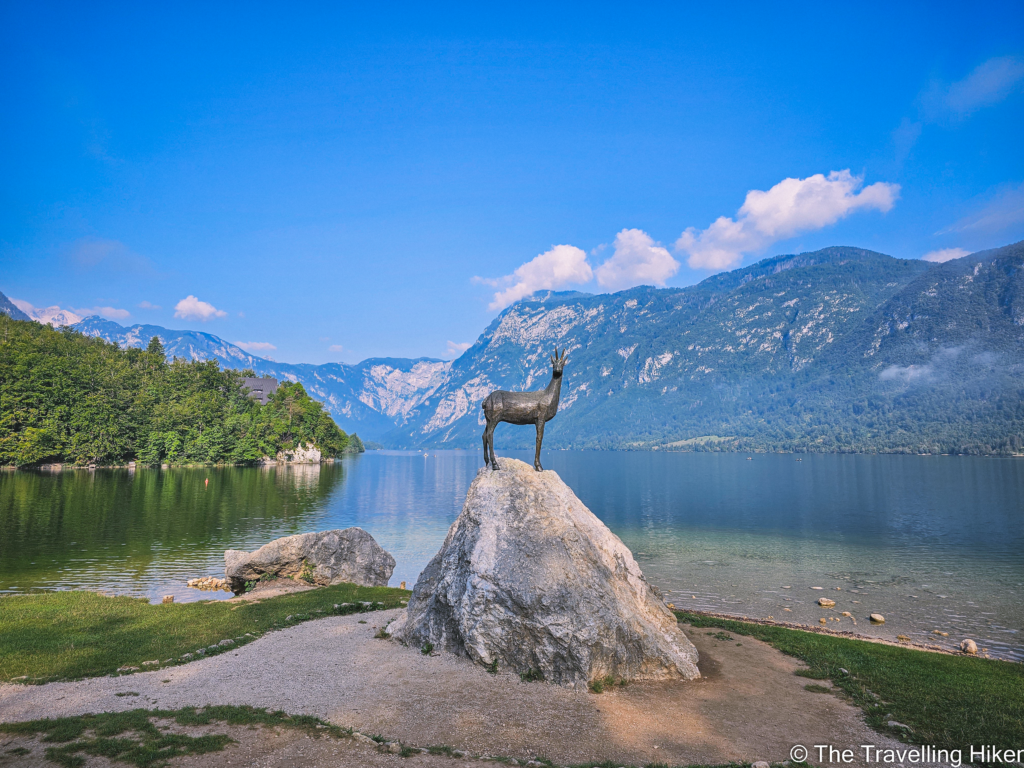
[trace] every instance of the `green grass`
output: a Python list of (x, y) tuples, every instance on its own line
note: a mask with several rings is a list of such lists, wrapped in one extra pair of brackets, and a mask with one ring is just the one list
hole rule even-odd
[[(265, 599), (257, 603), (227, 603), (223, 601), (150, 605), (146, 600), (127, 597), (110, 597), (83, 591), (70, 591), (0, 597), (0, 682), (26, 677), (25, 682), (38, 683), (113, 674), (121, 667), (139, 667), (144, 670), (158, 669), (167, 659), (179, 664), (182, 656), (231, 638), (236, 643), (204, 654), (229, 652), (269, 631), (326, 615), (366, 611), (360, 602), (383, 603), (383, 608), (395, 608), (408, 598), (409, 592), (385, 587), (369, 588), (345, 584)], [(144, 661), (157, 660), (162, 664), (142, 667)], [(334, 604), (353, 604), (336, 610)]]
[[(67, 768), (77, 768), (85, 763), (83, 754), (102, 757), (144, 768), (163, 765), (171, 758), (187, 755), (199, 755), (221, 750), (234, 740), (225, 734), (208, 734), (194, 737), (182, 734), (166, 733), (154, 720), (172, 720), (180, 726), (195, 726), (216, 724), (280, 726), (300, 729), (314, 737), (325, 735), (337, 737), (350, 736), (351, 732), (310, 716), (292, 716), (280, 711), (273, 712), (246, 706), (208, 706), (201, 709), (189, 707), (178, 710), (133, 710), (125, 712), (39, 720), (17, 723), (0, 723), (0, 732), (18, 736), (41, 736), (42, 742), (56, 745), (47, 748), (45, 754), (49, 760)], [(21, 747), (18, 754), (28, 754)]]
[[(677, 618), (696, 627), (722, 629), (738, 635), (751, 636), (807, 663), (810, 668), (796, 673), (809, 679), (830, 680), (837, 690), (863, 709), (869, 726), (911, 742), (956, 750), (970, 744), (1016, 745), (1024, 743), (1024, 664), (971, 657), (934, 653), (797, 630), (722, 619), (677, 610)], [(890, 719), (908, 725), (914, 730), (908, 734), (886, 725)]]

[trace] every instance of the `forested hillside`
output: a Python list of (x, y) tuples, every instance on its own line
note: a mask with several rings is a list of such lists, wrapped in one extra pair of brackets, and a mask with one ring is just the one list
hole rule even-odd
[[(830, 248), (812, 253), (777, 257), (679, 289), (636, 288), (610, 295), (554, 294), (521, 301), (504, 311), (452, 367), (444, 384), (383, 441), (393, 446), (478, 446), (483, 426), (479, 402), (493, 389), (525, 390), (543, 388), (551, 376), (547, 357), (555, 346), (569, 349), (559, 413), (546, 430), (545, 444), (552, 447), (681, 450), (756, 450), (1011, 454), (1024, 452), (1024, 245), (1018, 244), (941, 264), (897, 259), (857, 248)], [(497, 447), (529, 447), (535, 438), (530, 428), (499, 426)]]
[(159, 340), (153, 340), (146, 349), (125, 348), (66, 329), (58, 330), (33, 322), (16, 321), (4, 314), (0, 316), (0, 464), (20, 466), (59, 461), (106, 464), (135, 460), (148, 464), (163, 463), (252, 462), (303, 443), (315, 443), (325, 456), (336, 456), (348, 448), (361, 448), (358, 437), (341, 432), (320, 403), (308, 397), (301, 384), (284, 383), (265, 407), (247, 396), (240, 383), (245, 371), (221, 370), (217, 361), (167, 360)]
[(101, 338), (125, 348), (144, 348), (154, 335), (160, 338), (169, 357), (197, 360), (217, 360), (224, 368), (251, 369), (256, 375), (301, 382), (309, 394), (321, 402), (342, 428), (376, 440), (403, 420), (406, 413), (430, 395), (443, 380), (451, 363), (435, 359), (371, 358), (352, 365), (343, 363), (309, 364), (291, 364), (258, 357), (213, 334), (188, 330), (175, 330), (153, 325), (126, 326), (92, 315), (74, 325), (74, 329), (86, 335)]

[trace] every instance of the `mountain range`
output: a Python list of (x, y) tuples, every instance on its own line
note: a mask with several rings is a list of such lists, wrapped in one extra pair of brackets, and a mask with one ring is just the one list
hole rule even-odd
[[(222, 365), (302, 383), (345, 430), (390, 447), (477, 447), (482, 429), (481, 401), (492, 389), (542, 389), (550, 379), (549, 353), (556, 347), (569, 350), (558, 417), (548, 425), (544, 443), (549, 447), (675, 450), (751, 450), (1018, 453), (1024, 450), (1024, 242), (939, 264), (897, 258), (846, 246), (771, 258), (685, 288), (638, 287), (612, 294), (538, 293), (505, 309), (458, 360), (379, 358), (355, 364), (292, 365), (259, 358), (211, 334), (145, 325), (128, 326), (91, 316), (71, 327), (125, 346), (142, 346), (159, 335), (169, 357), (219, 360)], [(533, 445), (533, 429), (498, 427), (498, 449)], [(0, 311), (18, 311), (3, 298)]]
[[(940, 264), (895, 258), (846, 246), (772, 258), (680, 289), (635, 288), (610, 295), (554, 293), (513, 304), (496, 318), (474, 345), (455, 362), (439, 387), (405, 415), (406, 423), (384, 437), (385, 443), (418, 447), (478, 444), (483, 422), (479, 402), (491, 389), (534, 389), (546, 386), (550, 373), (548, 355), (555, 346), (569, 350), (558, 416), (547, 428), (545, 445), (569, 448), (699, 449), (1015, 453), (1024, 449), (1024, 242)], [(498, 428), (497, 446), (529, 447), (533, 440), (532, 429)]]

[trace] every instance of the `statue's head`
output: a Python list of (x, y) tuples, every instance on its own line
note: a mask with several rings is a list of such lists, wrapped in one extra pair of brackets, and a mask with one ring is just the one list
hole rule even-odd
[(554, 355), (551, 356), (551, 360), (553, 375), (556, 378), (561, 377), (566, 359), (566, 350), (563, 350), (560, 356), (556, 346)]

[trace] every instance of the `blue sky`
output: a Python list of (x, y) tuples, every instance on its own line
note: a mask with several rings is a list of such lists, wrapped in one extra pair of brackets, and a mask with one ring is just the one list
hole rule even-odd
[(1024, 239), (1024, 3), (807, 5), (781, 15), (765, 3), (719, 9), (676, 5), (392, 6), (213, 4), (2, 4), (0, 29), (0, 292), (33, 305), (101, 312), (116, 320), (205, 330), (288, 362), (356, 361), (371, 356), (449, 356), (477, 336), (502, 306), (535, 289), (613, 290), (641, 283), (678, 286), (769, 256), (839, 244), (861, 246), (904, 258), (943, 258)]

